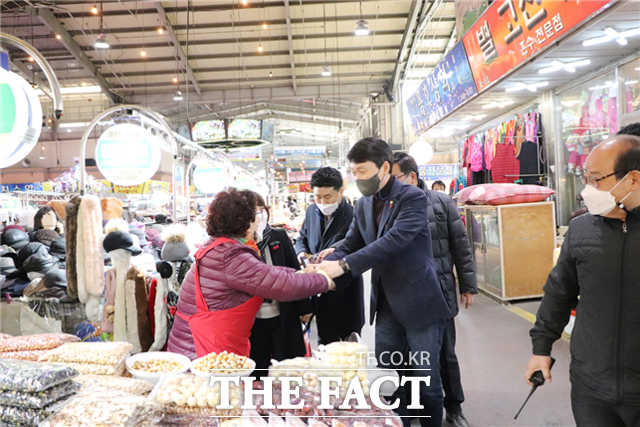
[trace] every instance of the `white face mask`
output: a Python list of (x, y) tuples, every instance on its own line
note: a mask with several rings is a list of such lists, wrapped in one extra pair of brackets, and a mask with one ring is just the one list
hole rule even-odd
[(339, 205), (339, 201), (335, 203), (329, 204), (316, 204), (316, 205), (323, 215), (328, 216), (332, 215), (337, 209)]
[(581, 195), (589, 212), (594, 215), (604, 216), (611, 212), (615, 207), (622, 204), (622, 202), (632, 193), (630, 193), (618, 202), (616, 202), (615, 197), (610, 193), (629, 175), (627, 174), (624, 178), (619, 181), (610, 191), (601, 191), (590, 185), (587, 185), (581, 193)]
[(267, 213), (263, 211), (258, 215), (260, 218), (260, 223), (257, 230), (257, 241), (261, 241), (263, 239), (264, 231), (266, 228), (268, 223), (267, 214)]

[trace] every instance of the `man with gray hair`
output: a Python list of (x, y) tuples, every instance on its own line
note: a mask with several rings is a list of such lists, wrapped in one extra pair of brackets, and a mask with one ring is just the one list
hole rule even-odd
[(530, 332), (533, 345), (533, 354), (524, 376), (529, 383), (533, 373), (540, 370), (547, 381), (551, 380), (550, 370), (552, 345), (561, 335), (572, 309), (576, 307), (576, 319), (571, 338), (571, 363), (570, 372), (572, 408), (577, 427), (636, 427), (640, 425), (640, 261), (640, 138), (629, 135), (616, 135), (594, 148), (587, 158), (583, 180), (585, 187), (581, 194), (590, 213), (571, 220), (557, 264), (551, 272), (544, 287), (544, 294), (535, 325)]

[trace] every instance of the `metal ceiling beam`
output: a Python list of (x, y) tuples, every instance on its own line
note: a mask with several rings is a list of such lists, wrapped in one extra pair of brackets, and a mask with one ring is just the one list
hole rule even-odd
[(405, 53), (412, 38), (411, 36), (418, 19), (420, 8), (422, 4), (422, 0), (412, 0), (411, 6), (408, 17), (407, 23), (398, 55), (392, 78), (389, 84), (389, 90), (393, 93), (395, 93), (397, 83), (399, 79), (400, 72), (402, 71)]
[[(270, 77), (269, 76), (256, 78), (222, 79), (201, 80), (200, 85), (221, 84), (251, 84), (259, 82), (286, 81), (292, 80), (290, 76)], [(154, 83), (150, 83), (130, 84), (125, 87), (121, 86), (113, 86), (112, 89), (115, 90), (125, 91), (138, 88), (169, 87), (174, 87), (175, 85), (171, 82), (158, 82)], [(333, 74), (331, 78), (363, 77), (369, 79), (375, 77), (383, 78), (386, 76), (391, 76), (391, 72), (379, 72), (374, 75), (362, 73), (351, 73)], [(325, 77), (320, 74), (304, 76), (298, 76), (298, 80), (313, 80), (328, 79)], [(329, 85), (333, 85), (333, 83), (329, 83)]]
[[(335, 95), (333, 85), (320, 85), (316, 84), (307, 86), (299, 85), (297, 93), (293, 93), (292, 86), (284, 86), (265, 88), (240, 88), (236, 87), (224, 89), (203, 90), (201, 97), (194, 96), (190, 98), (190, 104), (211, 104), (223, 101), (230, 102), (234, 101), (251, 102), (269, 101), (279, 99), (303, 99), (316, 98), (329, 99)], [(383, 81), (368, 83), (351, 83), (343, 82), (340, 86), (340, 95), (342, 99), (350, 97), (367, 98), (369, 93), (375, 90), (382, 90)], [(166, 93), (150, 94), (139, 93), (129, 97), (128, 101), (136, 104), (145, 103), (154, 107), (163, 107), (168, 108), (177, 104)]]
[[(188, 27), (190, 31), (209, 29), (248, 27), (258, 27), (265, 23), (269, 26), (286, 25), (286, 19), (270, 19), (272, 20), (229, 22), (212, 22), (192, 24)], [(391, 13), (387, 14), (372, 14), (360, 16), (361, 15), (340, 15), (333, 20), (342, 21), (356, 21), (362, 19), (370, 21), (376, 20), (399, 19), (406, 19), (407, 14), (401, 13)], [(148, 32), (157, 32), (157, 26), (147, 26), (145, 27), (130, 27), (106, 28), (102, 30), (105, 34), (118, 34)], [(309, 18), (304, 18), (304, 23), (302, 18), (290, 18), (291, 25), (315, 23), (324, 23), (324, 17), (311, 17)], [(96, 29), (74, 30), (70, 30), (69, 33), (74, 36), (79, 36), (84, 35), (84, 32), (91, 33), (98, 33), (101, 29), (95, 28)], [(173, 25), (174, 31), (186, 31), (188, 26), (175, 23)], [(442, 18), (443, 22), (455, 22), (455, 17), (449, 16)], [(38, 35), (34, 38), (53, 38), (53, 35), (48, 34), (46, 35)]]
[(111, 92), (111, 86), (101, 74), (88, 56), (84, 53), (82, 49), (75, 41), (64, 27), (53, 14), (48, 9), (40, 8), (31, 8), (32, 13), (38, 16), (53, 32), (61, 35), (60, 41), (65, 47), (93, 76), (105, 94), (114, 105), (123, 101), (118, 94)]
[[(238, 53), (209, 54), (189, 55), (188, 60), (224, 59), (244, 57), (281, 56), (290, 54), (288, 50), (281, 50), (279, 51), (250, 52)], [(159, 57), (147, 56), (145, 59), (140, 57), (115, 59), (109, 61), (110, 63), (115, 64), (148, 63), (155, 62), (172, 62), (176, 58), (172, 56), (167, 56)], [(385, 45), (383, 46), (363, 47), (359, 46), (351, 47), (329, 48), (325, 51), (328, 53), (342, 52), (362, 52), (363, 50), (384, 51), (399, 49), (397, 45)], [(69, 52), (57, 49), (42, 49), (40, 51), (48, 61), (68, 61), (69, 57)], [(325, 49), (307, 49), (306, 54), (324, 54)], [(17, 52), (14, 57), (17, 59), (27, 59), (28, 55)], [(305, 50), (294, 50), (294, 55), (300, 55), (305, 54)], [(102, 64), (102, 61), (94, 61), (95, 64)], [(443, 50), (438, 52), (445, 52)]]
[(192, 83), (199, 96), (201, 92), (199, 83), (190, 65), (183, 49), (172, 27), (172, 25), (165, 12), (165, 10), (160, 1), (154, 3), (159, 16), (160, 23), (165, 29), (169, 35), (176, 52), (185, 68), (186, 69), (187, 77)]
[(47, 97), (53, 99), (53, 96), (51, 90), (47, 81), (40, 78), (34, 70), (30, 70), (27, 65), (19, 61), (12, 61), (11, 64), (22, 72), (26, 77), (27, 81), (30, 81), (43, 91)]
[[(201, 68), (193, 69), (193, 72), (200, 74), (203, 73), (224, 72), (244, 70), (251, 71), (269, 70), (290, 68), (291, 64), (286, 63), (284, 64), (275, 64), (271, 66), (258, 65), (242, 67), (243, 66), (233, 67), (219, 67)], [(394, 64), (396, 60), (390, 59), (382, 60), (360, 61), (345, 61), (341, 62), (337, 61), (327, 63), (323, 62), (304, 64), (305, 68), (308, 64), (308, 68), (321, 67), (325, 65), (334, 66), (349, 66), (372, 65)], [(157, 70), (153, 71), (142, 71), (118, 73), (119, 77), (139, 77), (155, 75), (174, 75), (176, 70)], [(112, 78), (116, 75), (112, 73), (103, 73), (104, 78)], [(62, 68), (58, 71), (63, 71), (67, 69)]]
[(292, 85), (295, 94), (297, 88), (296, 77), (295, 60), (293, 43), (292, 34), (292, 28), (291, 24), (290, 11), (289, 0), (284, 0), (285, 10), (285, 16), (287, 31), (287, 36), (289, 48), (292, 80)]

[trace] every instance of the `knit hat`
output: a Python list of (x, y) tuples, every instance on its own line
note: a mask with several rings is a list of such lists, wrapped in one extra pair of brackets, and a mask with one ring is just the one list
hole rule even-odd
[(46, 255), (38, 253), (30, 256), (24, 262), (22, 267), (24, 271), (28, 273), (33, 272), (44, 274), (55, 267), (56, 259), (52, 257), (47, 253)]
[(169, 262), (178, 262), (188, 259), (190, 250), (188, 245), (185, 240), (186, 238), (186, 230), (184, 226), (180, 225), (172, 225), (166, 227), (162, 234), (162, 237), (165, 243), (162, 247), (162, 251), (161, 255), (163, 260)]
[(144, 247), (148, 246), (148, 243), (146, 234), (141, 230), (134, 226), (133, 229), (130, 225), (129, 233), (133, 235), (137, 236), (139, 240), (139, 243), (140, 247), (144, 248)]
[(165, 242), (162, 237), (162, 235), (158, 234), (152, 239), (151, 244), (156, 248), (161, 249), (165, 243)]
[(49, 252), (49, 254), (58, 259), (62, 260), (66, 259), (66, 245), (64, 237), (60, 237), (51, 241)]
[(131, 252), (134, 257), (138, 255), (143, 251), (140, 247), (134, 244), (132, 237), (128, 230), (129, 230), (128, 225), (124, 219), (114, 219), (109, 221), (105, 228), (106, 235), (104, 239), (103, 244), (105, 251), (110, 252), (114, 250), (121, 249)]
[(29, 243), (29, 237), (27, 233), (18, 229), (11, 229), (3, 232), (1, 238), (2, 244), (6, 244), (16, 250), (19, 250), (25, 246)]
[(34, 241), (42, 243), (50, 248), (52, 240), (59, 238), (60, 236), (56, 231), (48, 229), (42, 229), (35, 232), (35, 237)]
[(48, 255), (48, 251), (45, 245), (41, 243), (37, 242), (31, 242), (24, 247), (18, 252), (17, 259), (17, 265), (20, 269), (26, 260), (26, 259), (35, 254), (39, 254)]
[(153, 240), (153, 238), (159, 234), (161, 233), (157, 230), (153, 228), (147, 228), (145, 231), (146, 236), (149, 241)]
[(3, 231), (7, 231), (11, 229), (17, 229), (21, 231), (25, 232), (25, 230), (23, 226), (16, 224), (11, 224), (13, 225), (8, 225), (4, 227)]
[(14, 249), (9, 246), (5, 245), (1, 245), (0, 248), (0, 257), (10, 257), (14, 259), (15, 261), (17, 258), (17, 253)]
[(150, 228), (157, 230), (160, 234), (163, 231), (166, 225), (165, 224), (161, 224), (157, 223), (150, 226)]
[(46, 288), (61, 287), (67, 287), (67, 281), (65, 271), (60, 269), (55, 268), (50, 270), (44, 275), (42, 279)]
[(154, 218), (156, 223), (159, 224), (167, 224), (167, 216), (163, 214), (156, 214)]

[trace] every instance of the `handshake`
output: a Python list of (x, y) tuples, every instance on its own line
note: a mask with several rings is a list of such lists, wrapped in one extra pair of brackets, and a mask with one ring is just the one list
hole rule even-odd
[(317, 257), (313, 257), (303, 252), (298, 255), (300, 259), (305, 261), (314, 258), (314, 263), (301, 262), (307, 267), (303, 270), (307, 273), (314, 273), (322, 271), (328, 274), (333, 279), (339, 277), (345, 273), (341, 265), (340, 267), (339, 261), (324, 261), (325, 258), (334, 252), (335, 248), (330, 248), (322, 251)]

